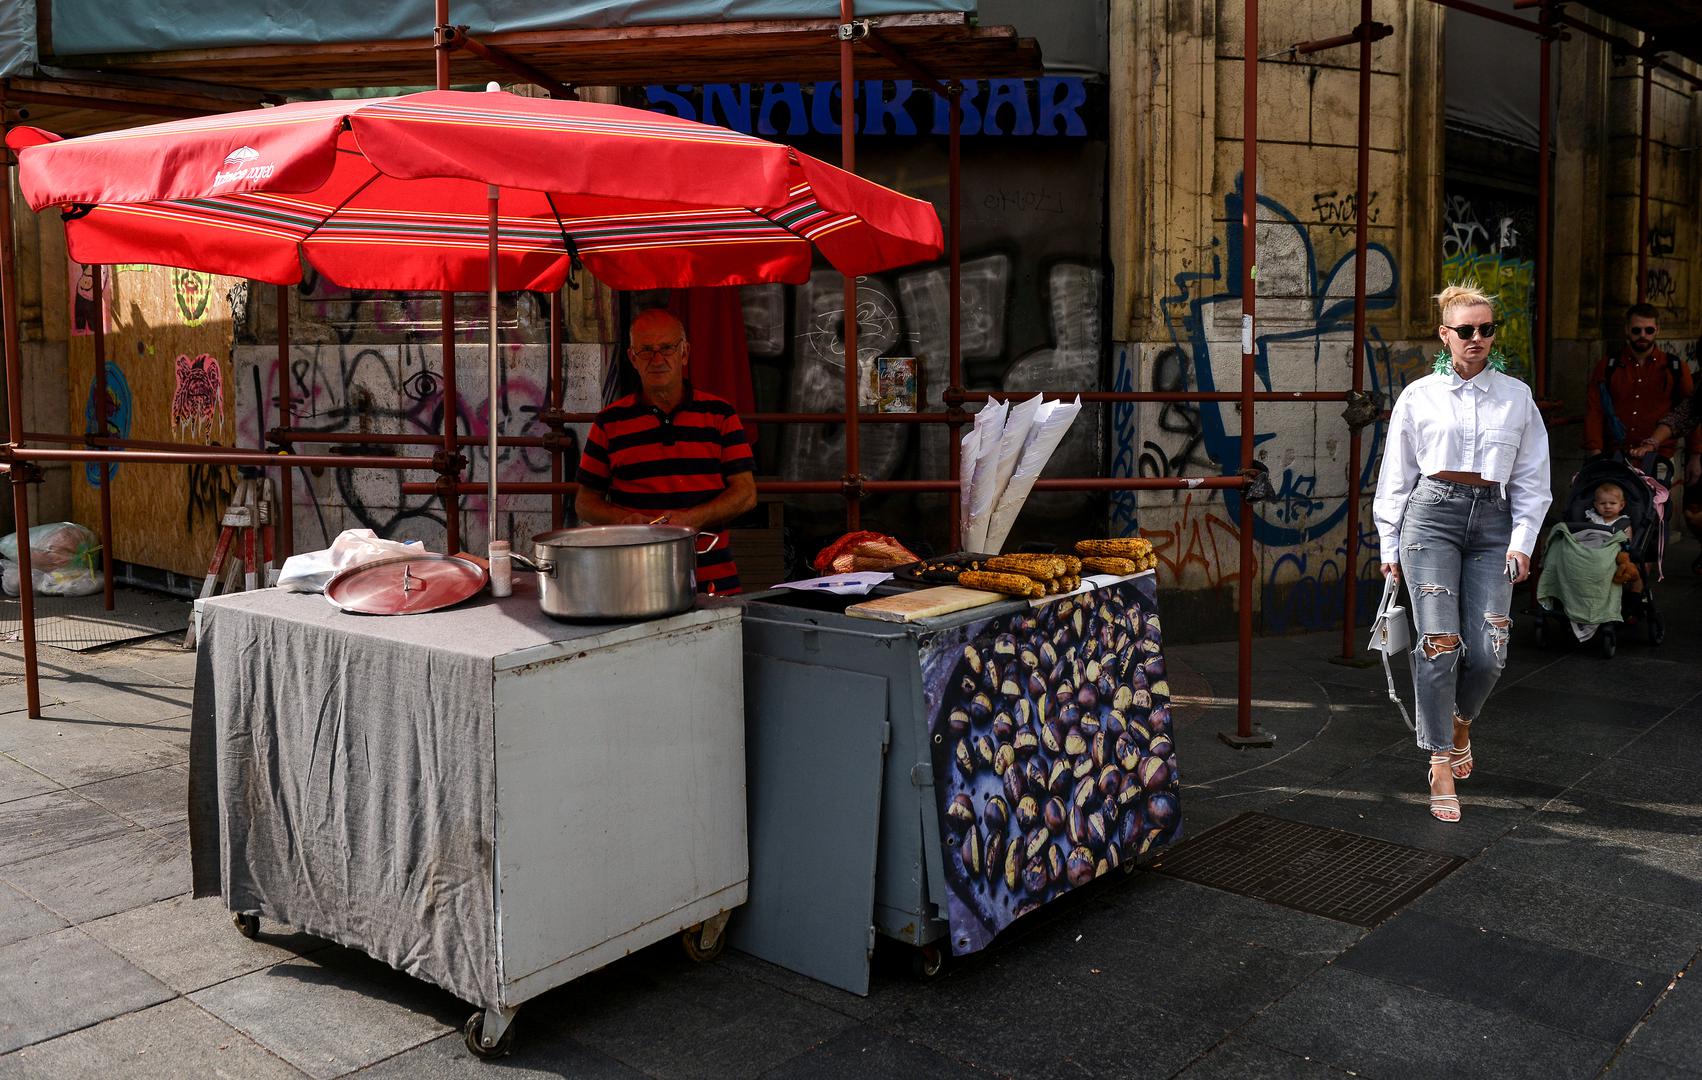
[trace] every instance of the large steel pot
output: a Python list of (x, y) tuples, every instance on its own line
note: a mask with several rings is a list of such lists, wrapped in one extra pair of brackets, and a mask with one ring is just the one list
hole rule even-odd
[(696, 598), (695, 571), (698, 535), (709, 536), (702, 552), (712, 549), (719, 537), (684, 527), (652, 524), (591, 526), (557, 530), (534, 537), (532, 563), (538, 579), (542, 612), (557, 618), (595, 620), (650, 619), (690, 610)]

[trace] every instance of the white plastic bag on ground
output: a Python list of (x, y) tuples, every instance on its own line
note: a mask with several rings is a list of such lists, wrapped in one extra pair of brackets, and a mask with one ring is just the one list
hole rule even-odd
[(340, 533), (330, 548), (294, 555), (287, 559), (279, 574), (277, 587), (286, 591), (320, 593), (337, 573), (352, 566), (399, 555), (422, 553), (425, 549), (421, 541), (400, 542), (378, 538), (371, 529), (351, 529)]
[[(101, 573), (93, 572), (82, 566), (76, 564), (45, 572), (32, 567), (32, 578), (35, 594), (45, 596), (86, 596), (102, 591), (105, 582)], [(0, 586), (8, 596), (19, 596), (19, 566), (16, 562), (0, 560)]]
[[(81, 596), (100, 591), (103, 587), (100, 540), (97, 534), (84, 526), (69, 521), (36, 525), (29, 530), (32, 576), (35, 593), (39, 595)], [(4, 573), (0, 575), (0, 585), (9, 596), (19, 595), (19, 577), (17, 561), (17, 536), (15, 532), (0, 539), (0, 560), (4, 560)]]

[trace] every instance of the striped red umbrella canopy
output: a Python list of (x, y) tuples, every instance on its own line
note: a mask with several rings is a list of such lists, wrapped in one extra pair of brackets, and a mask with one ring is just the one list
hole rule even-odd
[(329, 279), (347, 288), (475, 291), (488, 286), (489, 194), (498, 193), (497, 286), (503, 290), (560, 288), (576, 259), (609, 286), (626, 289), (806, 281), (815, 249), (842, 273), (861, 274), (932, 259), (942, 251), (940, 223), (931, 205), (875, 184), (785, 146), (730, 130), (620, 106), (517, 96), (502, 92), (434, 91), (381, 99), (303, 102), (62, 140), (38, 129), (14, 128), (7, 141), (19, 151), (20, 185), (32, 208), (63, 208), (70, 254), (85, 264), (143, 262), (179, 266), (288, 285), (301, 279), (303, 258)]
[[(15, 128), (6, 140), (18, 152), (21, 189), (33, 209), (62, 208), (70, 256), (83, 264), (154, 263), (289, 284), (300, 281), (304, 259), (329, 280), (352, 289), (490, 291), (489, 462), (497, 461), (497, 291), (559, 289), (577, 263), (615, 289), (805, 282), (817, 250), (839, 271), (856, 276), (938, 257), (943, 247), (939, 219), (931, 205), (867, 181), (785, 146), (722, 128), (619, 106), (515, 96), (495, 89), (483, 93), (433, 91), (390, 98), (296, 103), (64, 140), (37, 128)], [(496, 480), (490, 467), (486, 525), (496, 534)]]

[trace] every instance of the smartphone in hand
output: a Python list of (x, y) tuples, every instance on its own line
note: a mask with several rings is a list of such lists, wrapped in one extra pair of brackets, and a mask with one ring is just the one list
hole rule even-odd
[(1509, 557), (1506, 562), (1506, 575), (1507, 579), (1511, 584), (1517, 581), (1519, 573), (1519, 565), (1516, 559)]

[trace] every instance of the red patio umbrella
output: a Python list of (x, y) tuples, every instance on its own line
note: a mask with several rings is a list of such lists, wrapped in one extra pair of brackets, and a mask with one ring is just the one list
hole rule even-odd
[[(936, 258), (942, 250), (941, 226), (933, 207), (783, 146), (723, 128), (617, 106), (485, 92), (433, 91), (390, 98), (295, 103), (63, 140), (38, 128), (14, 128), (6, 141), (18, 152), (21, 189), (32, 208), (62, 207), (71, 257), (85, 264), (154, 263), (288, 284), (301, 280), (303, 259), (332, 281), (354, 289), (491, 291), (490, 400), (496, 410), (496, 291), (559, 289), (576, 264), (618, 289), (805, 282), (816, 250), (844, 274), (859, 275)], [(495, 536), (495, 469), (491, 469), (488, 535)], [(491, 461), (495, 462), (495, 415), (491, 416)]]

